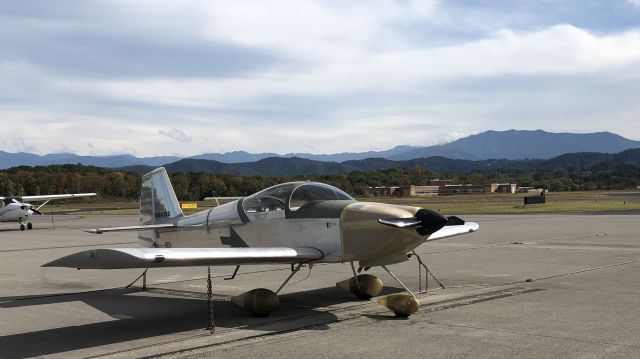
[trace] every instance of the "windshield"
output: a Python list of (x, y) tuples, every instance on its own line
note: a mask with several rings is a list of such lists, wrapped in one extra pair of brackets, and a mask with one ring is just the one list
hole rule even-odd
[(261, 191), (245, 198), (242, 203), (245, 212), (249, 213), (273, 211), (283, 211), (285, 208), (289, 198), (290, 194), (299, 183), (293, 182), (295, 183), (287, 183), (274, 186)]
[(335, 187), (320, 183), (306, 183), (295, 188), (289, 200), (289, 208), (292, 210), (296, 210), (305, 206), (306, 205), (310, 205), (318, 201), (331, 200), (353, 200), (353, 198), (344, 192)]
[(339, 189), (332, 186), (320, 183), (310, 182), (290, 182), (271, 187), (247, 197), (243, 200), (242, 205), (246, 213), (266, 212), (275, 211), (284, 211), (287, 207), (293, 211), (297, 210), (306, 204), (324, 200), (353, 200), (353, 198)]

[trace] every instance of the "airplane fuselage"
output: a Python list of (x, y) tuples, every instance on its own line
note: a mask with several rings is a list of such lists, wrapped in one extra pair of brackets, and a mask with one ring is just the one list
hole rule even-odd
[(420, 208), (347, 200), (328, 200), (309, 203), (294, 210), (287, 206), (278, 204), (256, 208), (245, 203), (245, 198), (204, 211), (177, 219), (176, 228), (139, 232), (139, 240), (143, 246), (184, 248), (279, 247), (286, 238), (287, 245), (293, 247), (315, 247), (325, 255), (320, 262), (338, 262), (359, 261), (364, 266), (372, 266), (381, 263), (387, 264), (406, 260), (406, 254), (425, 241), (427, 237), (418, 233), (414, 228), (399, 229), (378, 224), (378, 218), (400, 218), (413, 217)]

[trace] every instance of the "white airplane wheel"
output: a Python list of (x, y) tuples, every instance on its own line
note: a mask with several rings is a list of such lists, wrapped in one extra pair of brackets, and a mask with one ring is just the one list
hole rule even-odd
[(32, 223), (27, 223), (27, 229), (30, 230), (34, 227), (33, 226)]
[(20, 230), (23, 231), (25, 230), (25, 225), (24, 224), (20, 224)]

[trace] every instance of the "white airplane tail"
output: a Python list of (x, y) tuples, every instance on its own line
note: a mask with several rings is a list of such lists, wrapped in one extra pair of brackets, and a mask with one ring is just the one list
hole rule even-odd
[(175, 218), (183, 216), (180, 206), (166, 171), (163, 166), (143, 175), (140, 202), (140, 216), (139, 225), (148, 225), (168, 223), (173, 223)]

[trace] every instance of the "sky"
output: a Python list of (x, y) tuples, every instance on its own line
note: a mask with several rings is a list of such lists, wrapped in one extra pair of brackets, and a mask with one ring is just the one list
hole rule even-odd
[(489, 130), (523, 129), (581, 133), (607, 131), (640, 141), (640, 0), (442, 0), (311, 1), (307, 0), (239, 1), (181, 1), (0, 0), (0, 150), (11, 152), (51, 153), (70, 152), (82, 155), (132, 154), (137, 156), (184, 155), (229, 151), (334, 153), (389, 149), (397, 145), (429, 146)]

